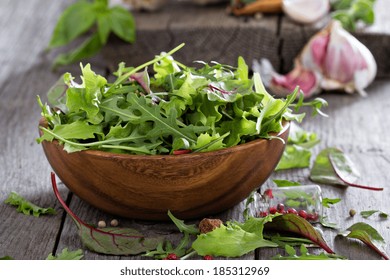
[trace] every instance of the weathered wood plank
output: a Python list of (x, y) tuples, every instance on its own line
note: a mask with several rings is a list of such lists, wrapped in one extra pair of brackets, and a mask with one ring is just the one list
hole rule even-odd
[(177, 60), (190, 66), (194, 60), (217, 61), (225, 64), (236, 65), (238, 55), (243, 56), (249, 64), (253, 59), (261, 57), (268, 57), (277, 68), (279, 63), (278, 54), (278, 40), (275, 36), (277, 29), (277, 17), (265, 17), (260, 20), (252, 18), (238, 18), (227, 15), (223, 5), (210, 6), (206, 8), (188, 3), (175, 3), (156, 13), (135, 13), (137, 37), (133, 45), (126, 44), (115, 38), (111, 38), (110, 42), (103, 52), (103, 56), (110, 69), (116, 69), (118, 63), (124, 61), (129, 65), (139, 65), (151, 59), (162, 51), (167, 51), (184, 42), (188, 45), (174, 55)]
[[(61, 226), (63, 213), (52, 192), (49, 175), (51, 169), (40, 146), (35, 143), (39, 110), (35, 98), (38, 93), (42, 96), (61, 74), (50, 72), (51, 59), (54, 54), (47, 56), (42, 53), (49, 39), (54, 23), (62, 9), (69, 3), (65, 1), (33, 0), (29, 1), (1, 0), (0, 23), (0, 37), (8, 39), (0, 41), (0, 113), (0, 162), (4, 163), (0, 171), (0, 257), (8, 255), (18, 259), (45, 259), (50, 252), (59, 253), (65, 246), (71, 250), (83, 248), (76, 227), (67, 215), (62, 229)], [(353, 218), (348, 217), (349, 209), (354, 208), (358, 213), (363, 210), (377, 209), (389, 213), (389, 183), (390, 146), (387, 140), (390, 129), (386, 110), (390, 107), (390, 100), (387, 96), (390, 86), (389, 80), (378, 80), (368, 88), (368, 98), (333, 93), (322, 96), (329, 101), (328, 113), (331, 118), (306, 119), (302, 127), (317, 133), (322, 141), (313, 151), (313, 158), (323, 148), (333, 146), (341, 147), (357, 164), (367, 183), (385, 187), (383, 193), (351, 188), (345, 189), (322, 185), (324, 197), (342, 197), (342, 202), (327, 210), (330, 221), (338, 223), (343, 230), (355, 222), (362, 221), (368, 223), (378, 230), (387, 242), (385, 249), (390, 252), (390, 227), (388, 219), (380, 219), (376, 216), (365, 219), (357, 215)], [(195, 30), (185, 33), (191, 26), (184, 11), (188, 11), (183, 6), (181, 16), (171, 20), (169, 10), (159, 14), (142, 15), (144, 31), (156, 36), (152, 41), (141, 37), (131, 51), (139, 62), (130, 57), (133, 65), (146, 61), (140, 57), (146, 53), (149, 59), (162, 50), (167, 50), (182, 42), (182, 38), (187, 38), (187, 46), (179, 60), (207, 59), (235, 65), (236, 54), (241, 54), (249, 61), (254, 57), (270, 56), (277, 69), (279, 61), (277, 48), (280, 38), (271, 37), (278, 33), (277, 23), (269, 18), (260, 21), (239, 19), (227, 17), (228, 24), (221, 26), (224, 19), (224, 10), (216, 12), (217, 6), (205, 12), (205, 20), (200, 17), (193, 20), (201, 32)], [(178, 242), (181, 235), (172, 223), (156, 223), (128, 220), (106, 214), (88, 205), (73, 195), (70, 205), (71, 209), (87, 222), (94, 223), (102, 219), (107, 222), (116, 217), (123, 226), (136, 228), (151, 235), (163, 235), (173, 242)], [(14, 208), (3, 203), (10, 191), (16, 191), (35, 203), (46, 207), (51, 206), (58, 210), (57, 215), (38, 218), (25, 216), (16, 212)], [(351, 242), (336, 237), (336, 231), (323, 229), (326, 241), (338, 253), (353, 259), (380, 259), (377, 255), (358, 242)], [(280, 178), (309, 183), (309, 169), (302, 169), (274, 173), (271, 178)], [(242, 203), (228, 211), (214, 216), (225, 220), (241, 220), (244, 207)], [(246, 259), (268, 259), (284, 250), (262, 249), (241, 258)], [(118, 257), (95, 254), (85, 249), (85, 259), (138, 259), (144, 257)], [(70, 70), (77, 77), (79, 69), (76, 65), (62, 68), (60, 72)], [(153, 19), (159, 17), (161, 34), (157, 36)], [(97, 57), (97, 71), (104, 74), (102, 59)], [(388, 29), (374, 25), (372, 29), (376, 32), (386, 34)], [(302, 33), (295, 43), (295, 50), (308, 34)], [(65, 198), (68, 194), (68, 190), (60, 184), (61, 195)], [(186, 50), (194, 44), (196, 51)], [(264, 186), (273, 186), (269, 179)], [(163, 49), (156, 42), (165, 44)], [(385, 47), (389, 43), (380, 41)], [(230, 35), (228, 40), (220, 39)], [(212, 27), (206, 32), (208, 24)], [(253, 36), (259, 30), (259, 36)], [(199, 221), (187, 221), (194, 224)], [(36, 15), (32, 20), (31, 13)], [(201, 11), (199, 7), (192, 8)], [(216, 13), (220, 16), (212, 17)], [(302, 29), (297, 32), (306, 32)]]

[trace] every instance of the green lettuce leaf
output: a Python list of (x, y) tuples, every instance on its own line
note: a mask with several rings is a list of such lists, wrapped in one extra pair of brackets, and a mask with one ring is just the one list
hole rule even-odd
[(197, 239), (193, 242), (192, 247), (198, 254), (203, 256), (208, 255), (230, 257), (238, 257), (248, 253), (258, 248), (265, 247), (277, 247), (278, 245), (270, 241), (263, 239), (262, 232), (265, 223), (266, 223), (273, 219), (270, 216), (265, 218), (250, 218), (243, 224), (231, 222), (226, 225), (222, 225), (214, 230), (205, 234), (198, 235)]
[(53, 256), (53, 253), (49, 254), (46, 260), (79, 260), (83, 258), (84, 257), (83, 253), (84, 252), (80, 249), (73, 251), (69, 251), (68, 248), (64, 248), (61, 253), (56, 256)]
[(56, 211), (52, 208), (51, 207), (47, 208), (43, 208), (32, 203), (28, 201), (17, 193), (15, 192), (11, 192), (8, 197), (4, 202), (10, 205), (17, 206), (17, 211), (26, 215), (32, 215), (36, 217), (38, 217), (41, 215), (52, 214), (52, 215), (56, 214)]

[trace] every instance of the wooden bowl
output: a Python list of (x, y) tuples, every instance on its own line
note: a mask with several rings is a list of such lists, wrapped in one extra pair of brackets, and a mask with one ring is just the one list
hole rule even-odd
[[(260, 139), (239, 145), (211, 152), (176, 155), (125, 155), (93, 150), (69, 153), (63, 150), (63, 146), (57, 141), (49, 142), (44, 140), (42, 143), (45, 154), (50, 164), (57, 175), (68, 188), (82, 199), (95, 207), (112, 214), (135, 219), (156, 220), (168, 220), (167, 211), (171, 210), (174, 215), (182, 219), (200, 218), (226, 210), (242, 201), (255, 189), (265, 182), (273, 171), (280, 159), (285, 146), (282, 141), (275, 139), (270, 140)], [(277, 135), (286, 141), (289, 133), (289, 123), (285, 123), (283, 130)], [(44, 125), (44, 120), (40, 120), (40, 126)]]

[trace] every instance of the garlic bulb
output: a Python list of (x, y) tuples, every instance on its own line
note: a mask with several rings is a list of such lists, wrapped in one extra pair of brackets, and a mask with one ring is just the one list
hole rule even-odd
[(330, 5), (329, 0), (284, 0), (282, 5), (284, 13), (292, 19), (297, 22), (305, 24), (313, 23), (324, 17), (328, 13), (330, 9)]
[(254, 64), (254, 71), (262, 71), (266, 77), (271, 71), (271, 78), (269, 78), (267, 86), (277, 95), (283, 96), (290, 92), (298, 85), (303, 92), (305, 97), (309, 97), (320, 92), (321, 89), (328, 90), (342, 90), (348, 93), (358, 92), (362, 95), (366, 95), (364, 89), (374, 80), (377, 70), (377, 65), (373, 56), (366, 46), (341, 27), (340, 21), (332, 21), (328, 26), (313, 36), (309, 41), (295, 60), (294, 64), (295, 68), (289, 73), (285, 75), (280, 75), (271, 70), (263, 61), (261, 66)]

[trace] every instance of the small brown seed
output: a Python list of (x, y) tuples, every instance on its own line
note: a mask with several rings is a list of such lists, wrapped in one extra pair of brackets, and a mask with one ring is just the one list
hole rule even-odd
[(352, 209), (350, 209), (349, 213), (350, 217), (352, 217), (356, 214), (356, 210)]
[(204, 218), (199, 224), (199, 229), (201, 233), (206, 233), (210, 232), (219, 227), (224, 223), (219, 219), (210, 219)]
[(105, 228), (106, 226), (106, 222), (102, 220), (98, 222), (98, 227), (101, 228)]
[(113, 227), (117, 227), (119, 223), (117, 219), (113, 219), (112, 221), (111, 219), (110, 225)]

